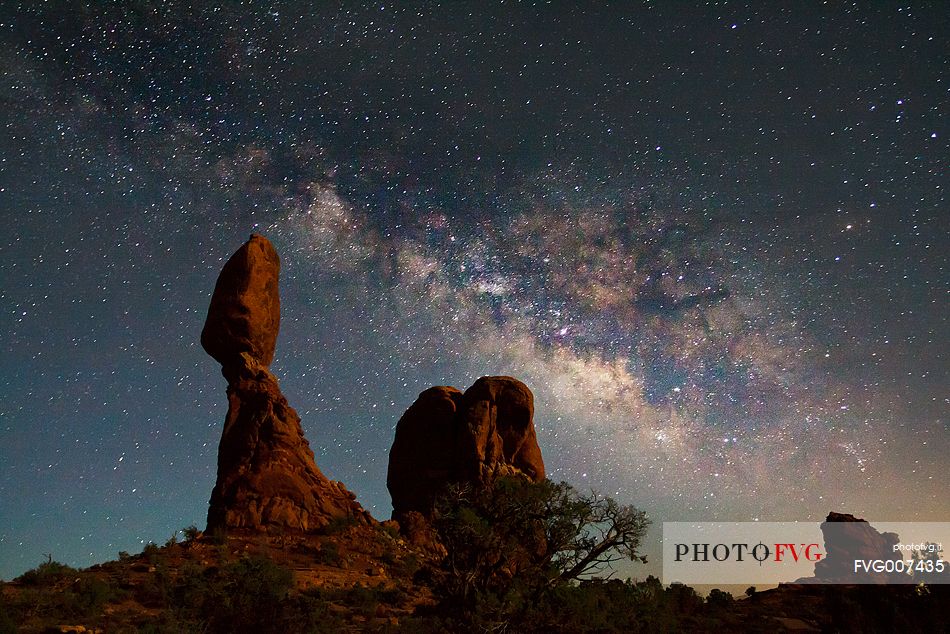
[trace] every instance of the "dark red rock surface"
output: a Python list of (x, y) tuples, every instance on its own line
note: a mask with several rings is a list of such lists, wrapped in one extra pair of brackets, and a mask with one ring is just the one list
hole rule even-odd
[(437, 386), (425, 390), (402, 416), (397, 425), (388, 468), (387, 485), (392, 496), (395, 513), (416, 510), (428, 509), (432, 501), (444, 484), (454, 478), (457, 467), (456, 446), (459, 434), (459, 426), (456, 420), (456, 414), (463, 394), (453, 387)]
[(458, 456), (462, 479), (486, 482), (497, 476), (522, 474), (532, 481), (541, 481), (545, 475), (544, 466), (533, 423), (533, 394), (524, 383), (509, 376), (481, 377), (462, 395)]
[(372, 518), (341, 483), (329, 480), (316, 465), (296, 412), (281, 393), (277, 380), (266, 367), (272, 359), (279, 321), (278, 275), (279, 265), (276, 252), (264, 236), (253, 236), (225, 265), (217, 284), (202, 338), (204, 348), (221, 363), (224, 376), (228, 379), (228, 411), (219, 450), (217, 480), (209, 503), (208, 532), (244, 529), (255, 531), (315, 531), (340, 518), (351, 518), (363, 523), (372, 523)]
[(486, 484), (501, 476), (519, 476), (535, 482), (545, 479), (544, 466), (533, 423), (533, 395), (525, 384), (511, 377), (482, 377), (464, 393), (452, 387), (434, 387), (422, 392), (398, 422), (390, 455), (387, 484), (393, 499), (393, 516), (408, 537), (427, 534), (421, 519), (431, 514), (433, 502), (441, 490), (451, 482)]
[(273, 360), (280, 321), (280, 305), (278, 287), (280, 263), (277, 253), (267, 238), (254, 234), (227, 262), (218, 277), (201, 337), (202, 347), (226, 369), (233, 364), (237, 364), (240, 353), (247, 352), (261, 365), (268, 367)]

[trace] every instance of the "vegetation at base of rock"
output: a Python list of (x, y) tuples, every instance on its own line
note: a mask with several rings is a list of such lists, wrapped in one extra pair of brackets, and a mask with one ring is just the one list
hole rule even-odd
[(173, 618), (168, 625), (194, 626), (205, 632), (230, 632), (241, 631), (268, 632), (313, 631), (315, 616), (319, 611), (306, 596), (293, 593), (293, 577), (289, 570), (265, 558), (244, 558), (236, 562), (217, 569), (213, 568), (187, 570), (167, 587), (166, 603)]
[(182, 529), (182, 533), (184, 537), (185, 541), (192, 541), (196, 539), (200, 536), (201, 532), (196, 525), (192, 524)]
[(320, 547), (316, 552), (314, 556), (314, 562), (318, 564), (330, 566), (339, 566), (343, 560), (339, 550), (338, 545), (334, 542), (328, 540), (321, 543)]
[(631, 506), (621, 506), (611, 499), (594, 493), (581, 494), (566, 483), (556, 484), (546, 479), (536, 483), (520, 478), (499, 478), (487, 486), (475, 487), (460, 485), (449, 487), (437, 501), (432, 521), (440, 540), (448, 552), (435, 573), (434, 589), (442, 612), (464, 619), (477, 621), (487, 627), (515, 620), (522, 621), (533, 606), (543, 603), (561, 589), (584, 576), (601, 572), (618, 560), (646, 561), (637, 550), (649, 524), (644, 513)]
[(63, 580), (75, 575), (78, 571), (71, 567), (53, 560), (51, 555), (48, 555), (47, 561), (42, 563), (34, 569), (29, 570), (15, 580), (25, 585), (32, 586), (47, 586)]
[(51, 555), (46, 562), (41, 563), (38, 567), (28, 571), (15, 580), (26, 588), (17, 605), (8, 604), (6, 600), (0, 607), (0, 624), (5, 620), (12, 620), (11, 614), (16, 609), (20, 617), (53, 617), (73, 619), (84, 619), (96, 616), (105, 605), (122, 599), (127, 593), (106, 580), (95, 576), (87, 575), (76, 569), (53, 560)]
[[(527, 593), (540, 584), (514, 576), (515, 585), (506, 589), (504, 576), (486, 591), (476, 591), (477, 599), (467, 611), (445, 600), (440, 572), (403, 553), (377, 551), (377, 562), (391, 561), (384, 576), (367, 576), (349, 586), (301, 586), (292, 573), (307, 556), (289, 560), (287, 552), (305, 552), (293, 544), (275, 549), (277, 560), (248, 551), (246, 540), (216, 545), (200, 538), (196, 543), (157, 548), (154, 565), (142, 554), (81, 571), (50, 560), (0, 588), (0, 634), (13, 631), (42, 632), (70, 623), (106, 632), (192, 633), (243, 632), (465, 632), (495, 631), (595, 633), (632, 632), (775, 632), (788, 631), (774, 616), (830, 632), (934, 632), (934, 624), (944, 623), (948, 586), (930, 586), (921, 591), (916, 586), (793, 586), (754, 592), (755, 599), (734, 600), (726, 593), (714, 589), (705, 599), (689, 587), (678, 583), (665, 587), (653, 576), (643, 581), (592, 579), (558, 582), (540, 594)], [(346, 540), (339, 544), (340, 556), (353, 557)], [(409, 573), (414, 570), (427, 587), (414, 584)]]
[(397, 588), (372, 587), (360, 584), (347, 588), (310, 588), (297, 592), (290, 570), (266, 558), (246, 557), (218, 568), (203, 568), (195, 566), (181, 571), (176, 580), (161, 582), (166, 584), (162, 591), (166, 608), (163, 620), (149, 631), (158, 632), (196, 631), (212, 633), (249, 632), (339, 632), (347, 622), (339, 613), (365, 618), (376, 617), (381, 605), (396, 606), (405, 602), (406, 592)]
[(358, 524), (358, 520), (356, 518), (349, 516), (344, 516), (340, 517), (335, 517), (329, 521), (329, 523), (320, 530), (320, 533), (327, 535), (333, 535), (345, 532), (349, 528)]

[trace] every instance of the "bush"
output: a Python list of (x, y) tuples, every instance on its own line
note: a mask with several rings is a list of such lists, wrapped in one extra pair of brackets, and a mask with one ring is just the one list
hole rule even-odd
[(320, 548), (317, 552), (315, 558), (315, 562), (319, 564), (338, 567), (342, 564), (342, 557), (339, 551), (339, 547), (337, 543), (329, 540), (325, 540), (321, 542)]
[(18, 630), (16, 621), (13, 616), (12, 611), (7, 605), (6, 599), (2, 591), (0, 591), (0, 634), (14, 634)]
[(433, 525), (448, 554), (440, 566), (434, 588), (442, 611), (479, 627), (492, 628), (523, 621), (558, 590), (585, 576), (605, 570), (621, 559), (645, 561), (637, 549), (649, 523), (643, 512), (594, 493), (582, 495), (565, 483), (556, 484), (548, 480), (533, 484), (519, 478), (500, 478), (490, 486), (477, 489), (460, 486), (451, 487), (436, 501)]
[(390, 537), (395, 540), (397, 540), (401, 537), (398, 526), (392, 523), (386, 523), (382, 525), (383, 531)]
[(15, 580), (25, 585), (32, 586), (49, 586), (65, 579), (75, 577), (79, 571), (69, 566), (53, 560), (51, 555), (48, 555), (48, 560), (42, 563), (36, 568), (29, 570)]
[(334, 517), (322, 530), (321, 532), (326, 535), (333, 535), (338, 534), (357, 524), (356, 518), (350, 516)]
[(70, 619), (77, 618), (94, 620), (100, 617), (104, 606), (126, 595), (95, 572), (78, 570), (53, 560), (49, 555), (48, 560), (32, 570), (26, 572), (17, 579), (24, 587), (8, 604), (0, 605), (0, 632), (5, 631), (5, 623), (11, 620), (15, 622), (28, 616), (50, 619)]
[(291, 571), (266, 558), (246, 558), (217, 569), (193, 566), (183, 570), (169, 591), (168, 603), (174, 615), (174, 623), (194, 626), (199, 631), (214, 633), (248, 632), (275, 633), (302, 631), (311, 632), (337, 630), (339, 624), (318, 592), (299, 595), (293, 594), (293, 577)]
[(355, 584), (341, 595), (341, 602), (353, 609), (358, 613), (366, 616), (370, 616), (374, 615), (380, 602), (380, 597), (375, 589), (360, 584)]
[(733, 596), (729, 593), (716, 588), (711, 590), (706, 599), (706, 603), (712, 608), (717, 609), (726, 608), (730, 606), (734, 600)]
[(701, 611), (703, 606), (703, 600), (692, 587), (679, 583), (672, 583), (665, 591), (665, 604), (679, 614), (686, 615), (690, 615), (695, 614)]
[(155, 564), (157, 560), (160, 551), (159, 547), (155, 542), (149, 541), (144, 545), (142, 553), (151, 564)]
[(118, 599), (125, 594), (116, 589), (110, 582), (94, 576), (84, 576), (75, 583), (72, 590), (76, 597), (76, 607), (82, 616), (98, 614), (103, 606)]
[(193, 541), (200, 536), (201, 532), (196, 525), (192, 524), (183, 529), (181, 531), (186, 541)]

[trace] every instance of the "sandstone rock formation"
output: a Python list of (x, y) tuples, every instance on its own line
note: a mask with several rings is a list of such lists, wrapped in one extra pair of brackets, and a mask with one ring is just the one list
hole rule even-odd
[(201, 338), (202, 347), (226, 369), (238, 363), (240, 354), (246, 352), (262, 366), (268, 367), (273, 359), (280, 322), (280, 307), (278, 287), (280, 264), (278, 255), (269, 241), (261, 235), (253, 235), (226, 263), (217, 280)]
[(899, 573), (881, 573), (862, 571), (855, 572), (855, 560), (897, 560), (903, 557), (892, 548), (901, 540), (897, 534), (888, 532), (881, 533), (866, 521), (853, 515), (830, 512), (825, 521), (821, 525), (825, 551), (824, 557), (815, 563), (814, 576), (798, 579), (793, 583), (802, 584), (829, 583), (843, 584), (866, 583), (879, 584), (909, 582), (909, 578)]
[(533, 423), (533, 394), (525, 384), (511, 377), (481, 377), (462, 396), (460, 440), (458, 447), (462, 479), (486, 482), (494, 477), (522, 474), (532, 481), (540, 481), (545, 477), (544, 466)]
[(273, 357), (279, 325), (279, 297), (278, 292), (279, 258), (269, 241), (262, 236), (254, 235), (226, 263), (218, 279), (201, 338), (204, 349), (222, 364), (222, 372), (228, 381), (227, 391), (229, 406), (219, 450), (217, 480), (210, 499), (207, 530), (211, 532), (244, 529), (256, 531), (314, 531), (339, 518), (352, 518), (366, 524), (373, 520), (342, 484), (326, 478), (316, 466), (313, 453), (304, 437), (299, 417), (281, 393), (277, 380), (267, 368)]
[(825, 557), (815, 564), (815, 579), (827, 582), (843, 582), (847, 580), (860, 580), (865, 583), (884, 583), (907, 582), (907, 577), (899, 574), (877, 573), (855, 573), (854, 566), (855, 560), (878, 560), (901, 559), (903, 555), (894, 552), (893, 546), (901, 541), (897, 534), (888, 532), (881, 533), (863, 519), (857, 518), (853, 515), (831, 512), (821, 526), (825, 547)]
[(544, 466), (533, 423), (533, 394), (523, 383), (511, 377), (482, 377), (464, 393), (452, 387), (439, 386), (425, 390), (399, 420), (390, 454), (387, 483), (393, 502), (393, 517), (407, 534), (426, 532), (424, 518), (431, 513), (434, 500), (448, 482), (484, 484), (499, 476), (521, 476), (537, 483), (545, 477)]

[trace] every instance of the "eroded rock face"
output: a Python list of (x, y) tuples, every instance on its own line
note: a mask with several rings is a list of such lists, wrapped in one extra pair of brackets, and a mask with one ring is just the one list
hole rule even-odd
[(533, 394), (524, 383), (511, 377), (481, 377), (464, 393), (461, 405), (459, 451), (460, 479), (486, 482), (495, 477), (520, 474), (535, 482), (545, 478), (544, 466), (533, 423)]
[(545, 477), (544, 466), (533, 423), (533, 395), (526, 385), (513, 377), (482, 377), (464, 393), (452, 387), (439, 386), (425, 390), (399, 420), (390, 454), (387, 485), (393, 498), (394, 516), (407, 536), (426, 533), (421, 519), (430, 515), (435, 498), (449, 482), (485, 484), (500, 476), (520, 476), (536, 483)]
[(895, 584), (909, 583), (910, 577), (897, 573), (877, 572), (855, 569), (855, 561), (893, 560), (902, 559), (901, 554), (894, 552), (893, 546), (901, 541), (897, 534), (888, 532), (881, 533), (865, 520), (850, 514), (837, 513), (832, 511), (821, 525), (825, 552), (823, 557), (815, 563), (814, 576), (795, 579), (794, 584)]
[(387, 478), (387, 485), (392, 496), (395, 512), (400, 513), (428, 509), (438, 492), (447, 482), (456, 477), (457, 457), (455, 448), (458, 442), (459, 432), (456, 415), (464, 394), (453, 387), (437, 386), (425, 390), (403, 415), (397, 425), (393, 444), (391, 449)]
[(239, 363), (240, 353), (248, 353), (261, 365), (268, 367), (273, 360), (280, 321), (280, 307), (278, 287), (280, 264), (279, 257), (270, 242), (263, 236), (255, 234), (227, 261), (218, 277), (201, 338), (202, 347), (225, 368)]
[(887, 532), (881, 533), (866, 521), (849, 514), (831, 512), (821, 526), (826, 552), (825, 558), (815, 563), (815, 579), (826, 581), (837, 581), (862, 579), (864, 583), (871, 582), (877, 583), (906, 582), (906, 577), (885, 573), (855, 573), (854, 564), (855, 560), (878, 560), (901, 559), (903, 555), (894, 552), (893, 546), (900, 541), (898, 534)]
[(299, 417), (281, 392), (277, 380), (267, 367), (273, 356), (279, 321), (278, 275), (279, 263), (276, 252), (265, 237), (254, 235), (226, 264), (218, 280), (202, 336), (202, 346), (222, 364), (222, 371), (228, 382), (227, 394), (229, 406), (218, 454), (218, 472), (208, 511), (208, 533), (247, 528), (254, 531), (316, 531), (338, 518), (351, 518), (368, 524), (373, 520), (355, 500), (355, 496), (340, 483), (327, 479), (316, 466), (313, 453), (304, 437)]

